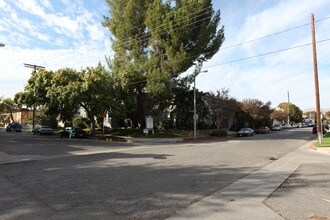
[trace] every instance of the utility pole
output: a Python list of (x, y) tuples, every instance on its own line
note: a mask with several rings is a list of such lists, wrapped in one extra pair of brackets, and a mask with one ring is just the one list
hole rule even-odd
[[(45, 69), (45, 67), (33, 64), (28, 64), (24, 63), (24, 66), (28, 68), (32, 68), (33, 70), (32, 75), (35, 74), (38, 69)], [(35, 127), (35, 120), (36, 106), (33, 106), (33, 111), (32, 124), (33, 130)]]
[(314, 82), (315, 88), (316, 108), (316, 113), (317, 127), (318, 143), (322, 143), (323, 139), (323, 131), (321, 119), (320, 110), (320, 106), (319, 87), (318, 75), (317, 58), (315, 34), (315, 22), (314, 15), (315, 14), (311, 13), (311, 23), (312, 43), (313, 54), (314, 72)]
[(288, 119), (287, 124), (290, 124), (290, 104), (289, 91), (287, 92), (288, 98), (288, 106), (287, 104), (288, 108), (287, 106), (288, 110)]

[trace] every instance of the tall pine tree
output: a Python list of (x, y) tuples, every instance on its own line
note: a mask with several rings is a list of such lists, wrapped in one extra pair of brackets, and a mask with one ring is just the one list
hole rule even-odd
[(176, 78), (195, 64), (209, 60), (219, 49), (224, 39), (224, 27), (219, 28), (220, 18), (220, 11), (215, 12), (212, 8), (212, 0), (179, 0), (173, 1), (151, 0), (106, 0), (109, 7), (110, 17), (104, 17), (103, 25), (108, 28), (112, 35), (112, 48), (115, 52), (113, 63), (114, 70), (121, 79), (123, 85), (130, 91), (135, 93), (136, 99), (137, 122), (140, 126), (144, 126), (145, 106), (145, 94), (159, 100), (164, 100), (165, 94), (171, 93), (171, 85), (172, 79)]

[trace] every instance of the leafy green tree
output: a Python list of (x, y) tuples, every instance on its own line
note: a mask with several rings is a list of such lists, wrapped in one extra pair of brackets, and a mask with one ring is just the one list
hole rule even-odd
[(77, 104), (74, 100), (67, 100), (63, 95), (66, 91), (71, 89), (66, 87), (71, 81), (78, 79), (78, 74), (75, 70), (66, 68), (68, 69), (62, 69), (55, 72), (51, 71), (44, 70), (40, 70), (34, 73), (30, 78), (25, 88), (24, 92), (16, 94), (15, 99), (19, 103), (27, 105), (29, 107), (35, 108), (40, 107), (45, 111), (46, 115), (60, 116), (63, 121), (71, 120), (75, 112), (76, 113), (79, 106)]
[(324, 117), (326, 122), (329, 123), (330, 123), (330, 111), (328, 111), (324, 113), (324, 116), (326, 117)]
[(283, 102), (278, 105), (279, 108), (283, 110), (288, 114), (289, 114), (290, 120), (292, 122), (298, 123), (303, 121), (303, 113), (301, 109), (297, 106), (291, 103), (288, 104), (288, 103)]
[(288, 116), (288, 115), (285, 111), (281, 110), (275, 110), (277, 109), (273, 110), (272, 114), (271, 115), (271, 119), (273, 119), (274, 121), (274, 119), (280, 122), (283, 122), (287, 120)]
[(13, 115), (13, 112), (19, 107), (17, 103), (15, 103), (15, 101), (10, 98), (1, 98), (0, 101), (0, 112), (9, 112), (10, 116), (11, 122), (15, 122)]
[(271, 114), (271, 106), (270, 108), (271, 102), (264, 103), (261, 101), (257, 99), (244, 99), (241, 103), (241, 107), (244, 112), (249, 114), (253, 120), (252, 123), (254, 128), (257, 123), (260, 124), (265, 125), (269, 124), (269, 122)]
[[(149, 1), (141, 0), (106, 0), (109, 7), (110, 17), (105, 17), (103, 25), (109, 29), (113, 35), (112, 44), (112, 48), (115, 52), (113, 62), (115, 71), (119, 76), (123, 85), (127, 87), (131, 94), (135, 94), (136, 99), (137, 117), (137, 124), (144, 125), (145, 105), (145, 95), (152, 96), (154, 101), (162, 102), (165, 99), (156, 99), (161, 95), (172, 93), (171, 79), (175, 78), (195, 64), (208, 60), (218, 51), (224, 39), (224, 28), (218, 28), (220, 21), (220, 11), (214, 12), (212, 9), (212, 0), (196, 1), (197, 0), (175, 1), (174, 7), (169, 1), (165, 3), (161, 0), (153, 0)], [(155, 106), (160, 103), (154, 103)]]
[(25, 89), (25, 92), (17, 95), (17, 100), (31, 106), (43, 106), (47, 114), (54, 115), (59, 115), (63, 121), (71, 121), (75, 113), (77, 113), (80, 108), (84, 109), (90, 122), (91, 134), (95, 133), (96, 122), (95, 118), (112, 109), (117, 109), (116, 104), (117, 97), (114, 88), (115, 81), (112, 74), (99, 64), (96, 68), (87, 68), (79, 72), (69, 68), (57, 70), (56, 72), (51, 72), (43, 70), (32, 75)]
[(229, 95), (230, 90), (225, 88), (220, 89), (222, 90), (217, 90), (216, 93), (212, 92), (211, 91), (207, 97), (207, 102), (209, 106), (211, 112), (212, 118), (215, 124), (217, 129), (220, 129), (222, 126), (223, 119), (227, 118), (231, 118), (234, 117), (235, 111), (236, 113), (239, 109), (239, 104), (236, 99), (235, 99)]

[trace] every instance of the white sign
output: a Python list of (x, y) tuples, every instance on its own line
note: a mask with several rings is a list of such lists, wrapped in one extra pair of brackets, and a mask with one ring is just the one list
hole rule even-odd
[(149, 117), (146, 117), (146, 129), (151, 130), (153, 130), (153, 118), (151, 116), (147, 116)]

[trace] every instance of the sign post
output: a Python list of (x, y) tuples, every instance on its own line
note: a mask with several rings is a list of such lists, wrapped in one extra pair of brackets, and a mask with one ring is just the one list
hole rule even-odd
[(151, 116), (147, 116), (146, 119), (146, 129), (144, 129), (144, 134), (145, 132), (147, 136), (150, 130), (152, 133), (153, 135), (154, 133), (153, 122), (153, 118)]

